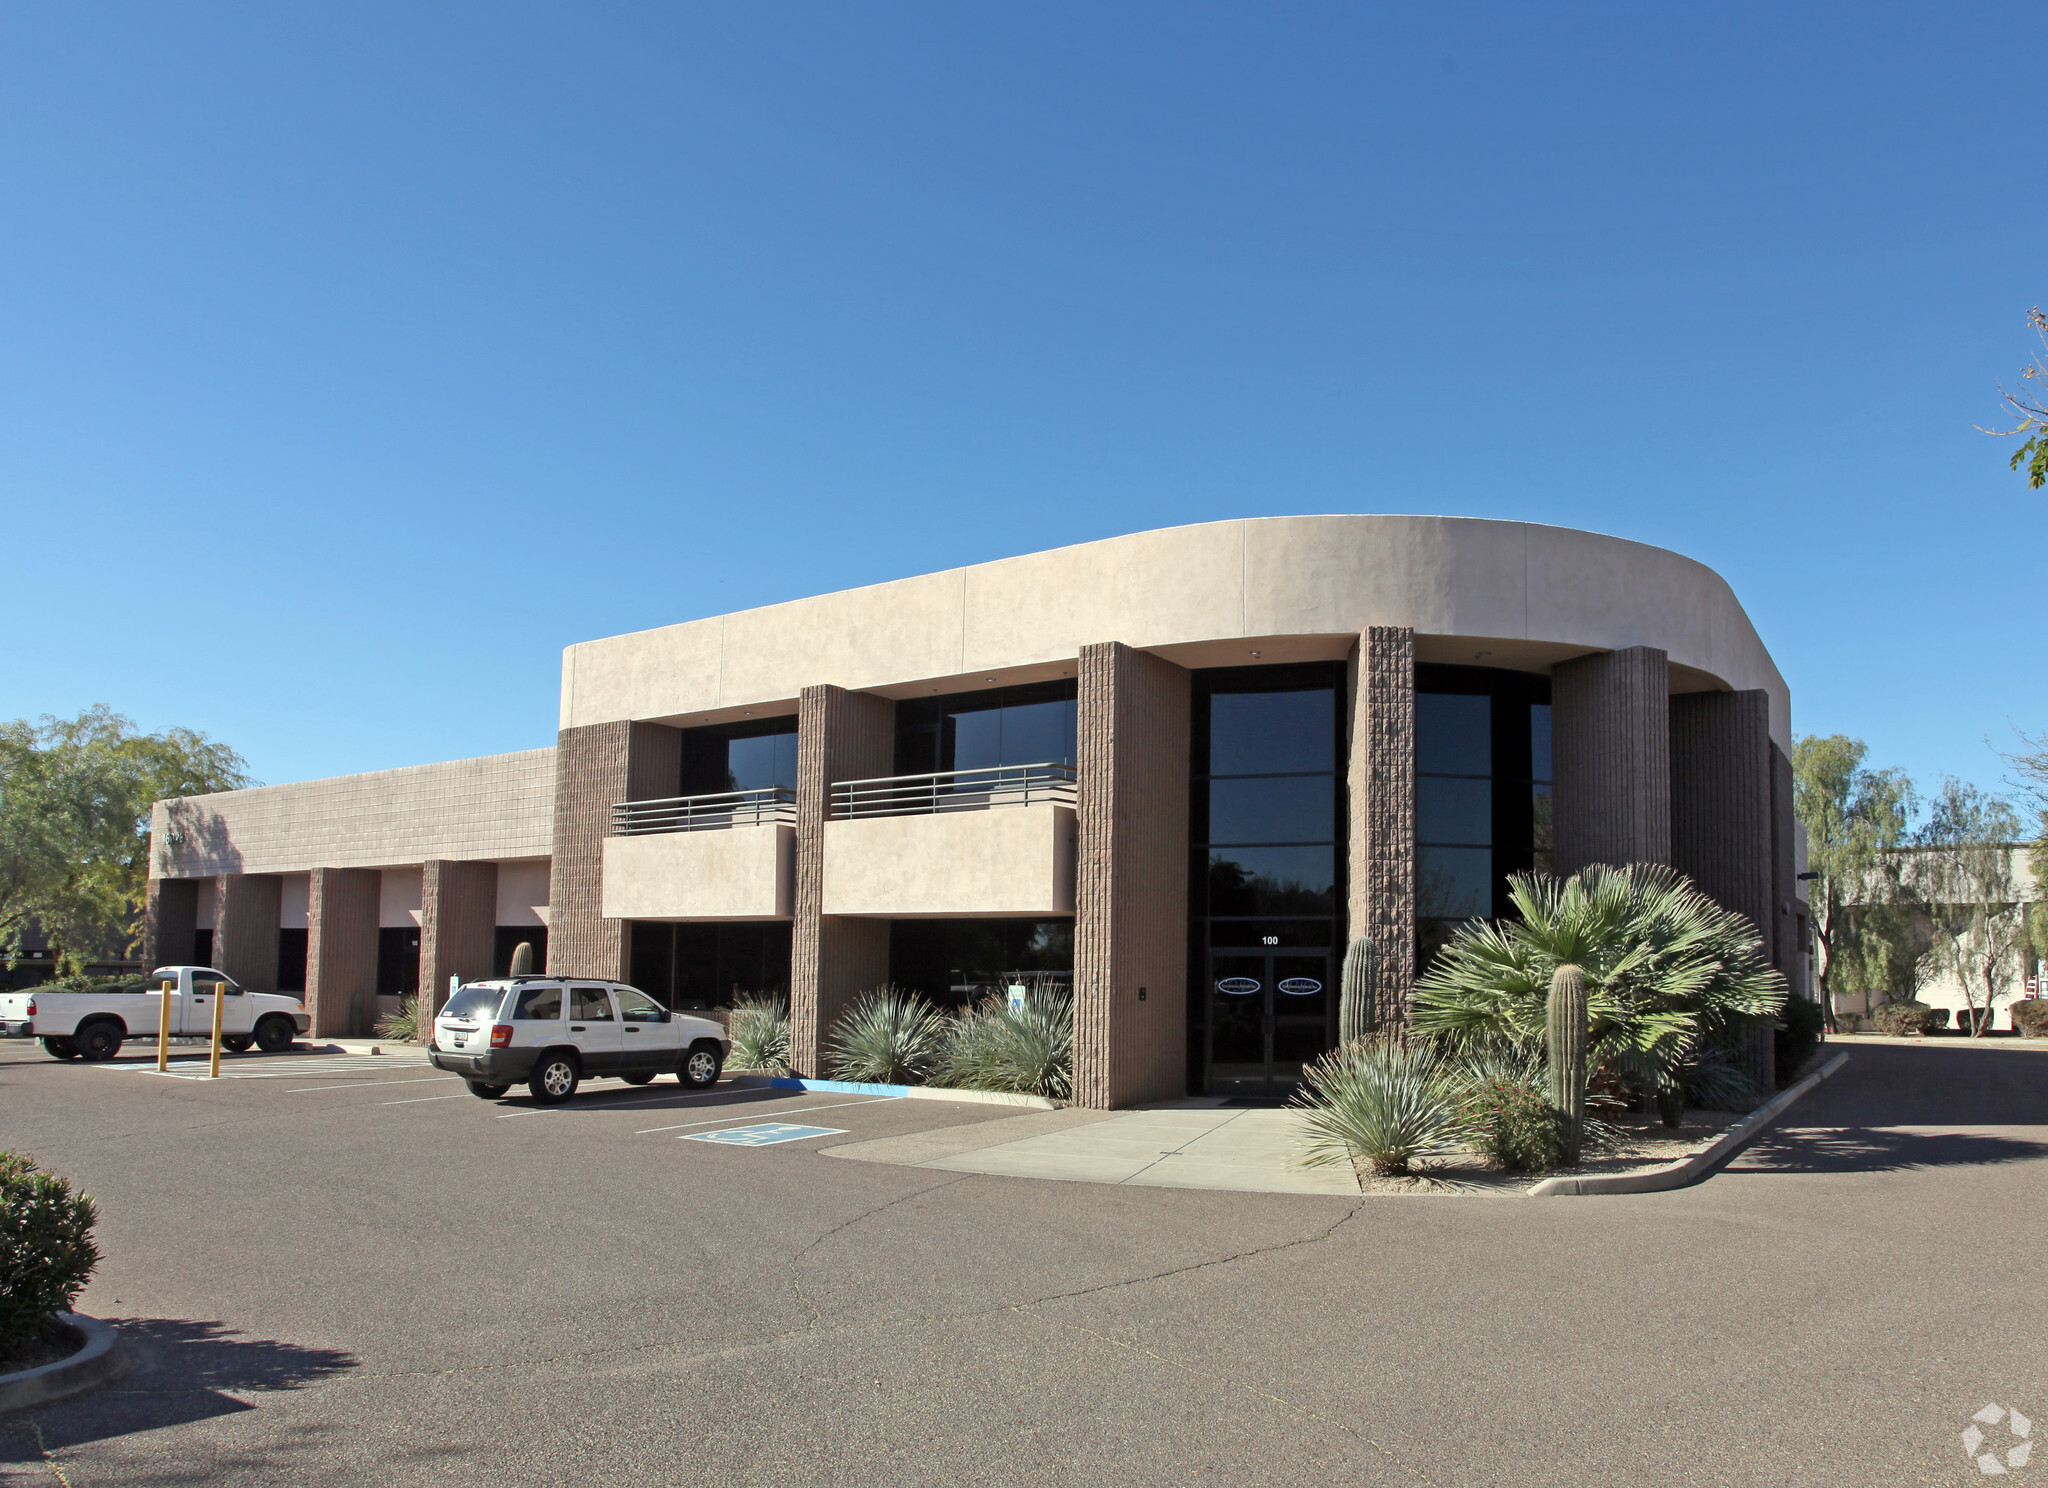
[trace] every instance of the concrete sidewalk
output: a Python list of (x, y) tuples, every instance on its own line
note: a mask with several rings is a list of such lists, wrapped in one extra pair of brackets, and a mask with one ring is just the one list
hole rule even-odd
[(1347, 1164), (1306, 1169), (1295, 1164), (1302, 1143), (1297, 1113), (1281, 1108), (1160, 1108), (1120, 1113), (1070, 1109), (831, 1148), (837, 1157), (961, 1172), (1135, 1186), (1351, 1196), (1360, 1194), (1359, 1182)]

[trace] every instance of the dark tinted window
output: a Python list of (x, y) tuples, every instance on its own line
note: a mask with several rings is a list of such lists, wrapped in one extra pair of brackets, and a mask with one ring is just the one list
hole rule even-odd
[(1212, 916), (1266, 916), (1332, 915), (1335, 911), (1335, 852), (1332, 846), (1278, 846), (1270, 847), (1212, 847), (1208, 850), (1207, 911)]
[(1416, 700), (1416, 748), (1418, 772), (1488, 776), (1493, 774), (1492, 699), (1487, 696), (1419, 694)]
[(1315, 775), (1211, 780), (1208, 789), (1207, 841), (1222, 844), (1262, 842), (1318, 842), (1331, 840), (1336, 807), (1334, 775)]
[(1492, 784), (1491, 780), (1418, 776), (1417, 823), (1419, 842), (1487, 846), (1492, 843)]
[(797, 744), (796, 719), (792, 716), (734, 724), (682, 730), (682, 769), (676, 794), (687, 796), (795, 785)]
[(610, 998), (605, 988), (578, 986), (572, 989), (571, 1019), (577, 1021), (614, 1021)]
[(1056, 762), (1071, 764), (1075, 762), (1076, 686), (1070, 679), (1053, 682), (900, 702), (897, 707), (895, 774), (915, 774)]
[(520, 1020), (560, 1021), (562, 1014), (562, 989), (558, 986), (522, 987), (519, 992), (513, 1018)]
[(1213, 775), (1333, 771), (1335, 767), (1336, 694), (1329, 688), (1279, 692), (1216, 693), (1210, 697), (1208, 772)]
[(650, 998), (638, 991), (630, 988), (613, 989), (623, 1022), (656, 1023), (662, 1021), (662, 1008)]

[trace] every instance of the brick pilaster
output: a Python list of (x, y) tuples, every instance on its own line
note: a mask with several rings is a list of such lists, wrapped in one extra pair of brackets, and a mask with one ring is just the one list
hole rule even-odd
[(276, 992), (280, 908), (282, 882), (280, 876), (267, 874), (222, 874), (217, 878), (212, 964), (249, 992)]
[(449, 977), (460, 976), (465, 982), (489, 977), (494, 970), (497, 881), (497, 864), (432, 860), (423, 864), (421, 926), (421, 1042), (426, 1042), (426, 1025), (447, 1001)]
[(1416, 915), (1416, 797), (1414, 632), (1411, 628), (1374, 626), (1362, 633), (1357, 652), (1347, 773), (1349, 825), (1348, 936), (1369, 938), (1374, 950), (1373, 1028), (1391, 1030), (1405, 1026), (1415, 971)]
[(368, 1036), (373, 1030), (377, 1012), (376, 992), (381, 875), (374, 869), (315, 868), (309, 875), (307, 981), (305, 1000), (312, 1019), (312, 1035), (317, 1038)]

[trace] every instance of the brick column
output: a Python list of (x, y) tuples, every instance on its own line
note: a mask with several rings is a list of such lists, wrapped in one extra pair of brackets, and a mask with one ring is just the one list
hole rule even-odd
[(1185, 669), (1113, 641), (1082, 647), (1077, 668), (1078, 828), (1075, 929), (1074, 1098), (1078, 1105), (1107, 1109), (1185, 1095), (1187, 1055), (1188, 822), (1191, 679)]
[(1553, 668), (1553, 742), (1557, 872), (1565, 876), (1593, 863), (1671, 862), (1670, 722), (1667, 654), (1655, 648), (1635, 647), (1579, 658)]
[(449, 977), (458, 975), (465, 981), (487, 978), (493, 973), (498, 869), (496, 863), (431, 860), (423, 864), (420, 1008), (424, 1043), (426, 1022), (446, 1003)]
[(681, 732), (666, 726), (619, 721), (561, 730), (558, 734), (547, 970), (558, 974), (624, 980), (630, 972), (624, 922), (602, 918), (602, 848), (613, 804), (638, 799), (664, 799), (676, 796), (681, 780)]
[[(1769, 736), (1769, 697), (1763, 690), (1682, 694), (1670, 699), (1671, 863), (1718, 903), (1747, 917), (1757, 928), (1767, 957), (1775, 960), (1773, 763), (1779, 756)], [(1760, 1031), (1745, 1043), (1747, 1071), (1768, 1088), (1772, 1075), (1772, 1042), (1767, 1031)]]
[(305, 1001), (312, 1018), (312, 1036), (317, 1038), (365, 1036), (372, 1031), (377, 1013), (376, 992), (381, 875), (375, 870), (315, 868), (309, 874), (307, 981)]
[(249, 992), (276, 992), (278, 941), (282, 880), (276, 875), (223, 874), (217, 878), (212, 964)]
[(141, 953), (145, 973), (159, 966), (191, 964), (195, 951), (198, 885), (196, 880), (151, 877), (147, 882), (143, 942)]
[(1405, 627), (1371, 627), (1362, 635), (1355, 654), (1347, 782), (1349, 823), (1348, 937), (1370, 939), (1375, 953), (1374, 1028), (1393, 1029), (1405, 1026), (1415, 970), (1416, 916), (1416, 803), (1414, 631)]
[(823, 855), (830, 786), (837, 781), (887, 776), (894, 768), (894, 702), (885, 698), (821, 684), (803, 689), (799, 702), (795, 867), (790, 996), (792, 1068), (811, 1078), (823, 1074), (825, 1049), (834, 1022), (859, 992), (887, 982), (889, 967), (889, 922), (823, 914)]

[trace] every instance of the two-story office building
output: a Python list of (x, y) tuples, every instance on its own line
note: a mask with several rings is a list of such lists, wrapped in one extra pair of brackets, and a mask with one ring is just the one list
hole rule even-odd
[(570, 646), (563, 657), (559, 734), (553, 748), (159, 803), (149, 892), (153, 961), (209, 960), (253, 988), (304, 988), (320, 1035), (362, 1033), (394, 995), (503, 971), (520, 940), (536, 945), (549, 971), (626, 979), (674, 1006), (716, 1006), (751, 992), (787, 993), (797, 1070), (817, 1074), (833, 1020), (862, 990), (890, 982), (951, 1003), (1023, 976), (1070, 982), (1076, 1002), (1076, 1095), (1104, 1108), (1184, 1094), (1277, 1092), (1334, 1040), (1337, 965), (1353, 936), (1377, 948), (1379, 1020), (1398, 1023), (1420, 957), (1460, 919), (1503, 912), (1506, 874), (1598, 862), (1671, 862), (1753, 921), (1795, 982), (1804, 938), (1793, 860), (1787, 688), (1729, 586), (1704, 566), (1663, 550), (1582, 532), (1511, 522), (1399, 516), (1320, 516), (1219, 522), (1138, 534)]

